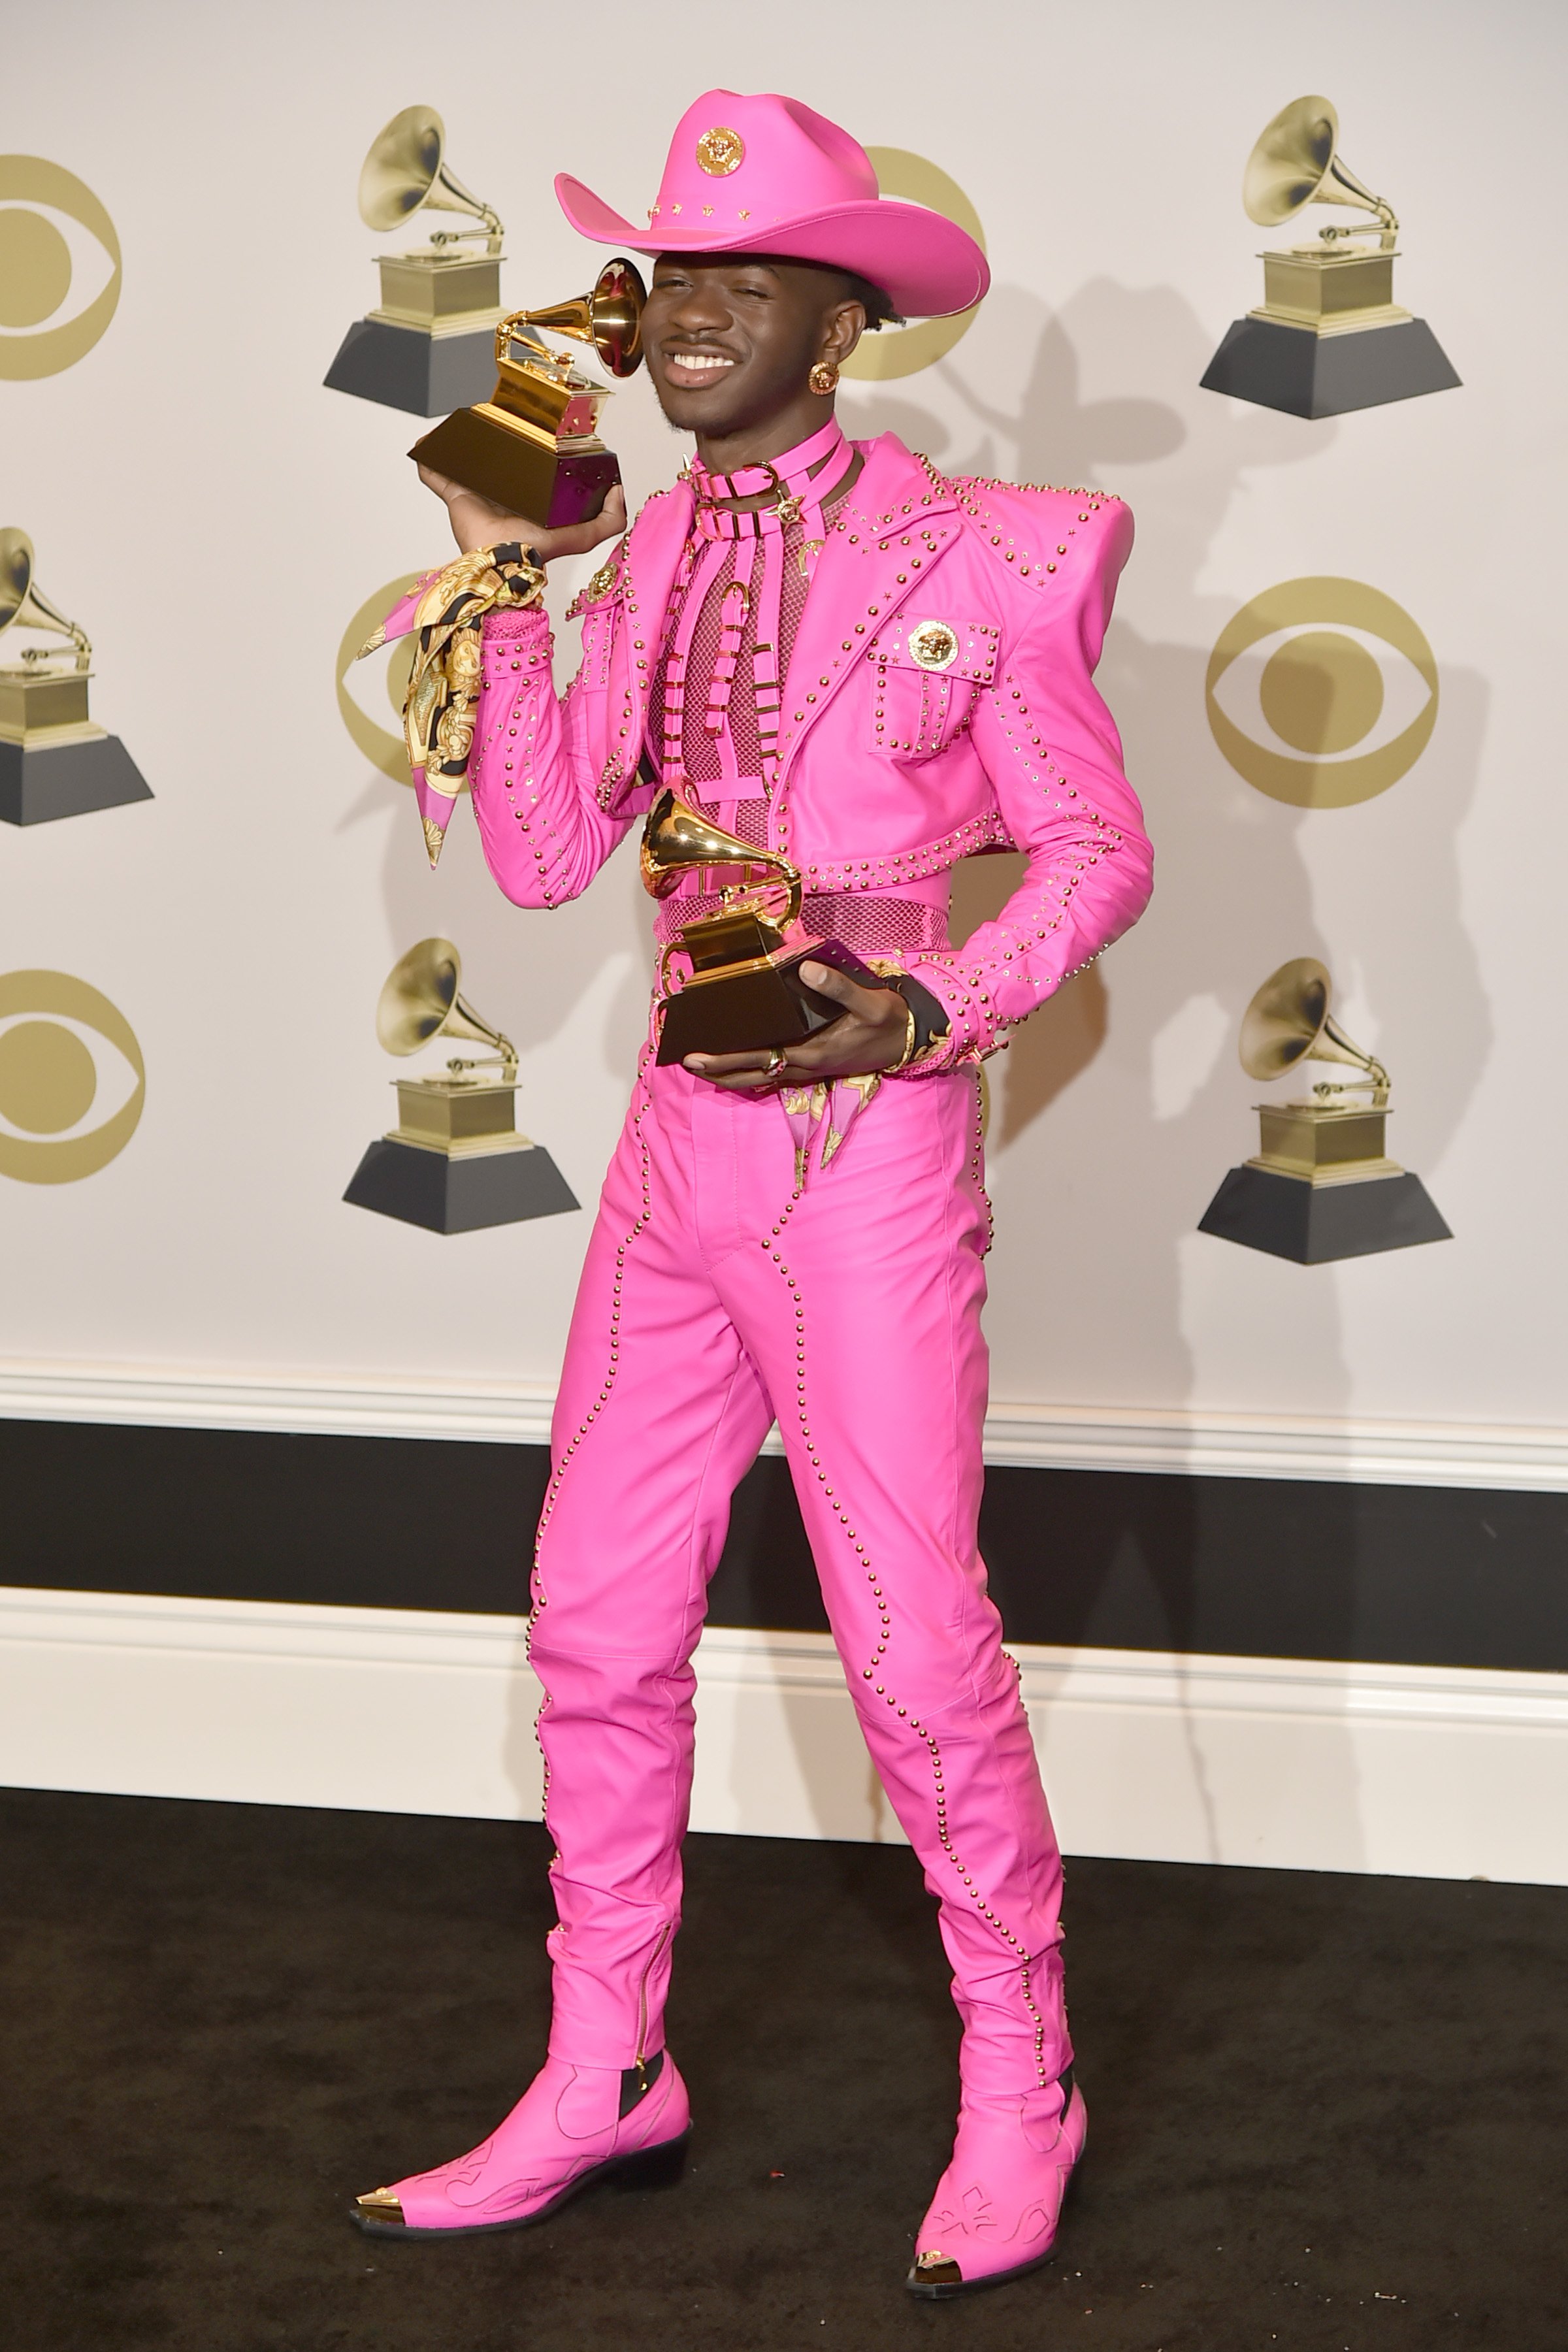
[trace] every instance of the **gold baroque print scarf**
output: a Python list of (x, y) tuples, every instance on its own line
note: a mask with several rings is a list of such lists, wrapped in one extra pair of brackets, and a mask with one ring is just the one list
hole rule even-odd
[[(521, 543), (510, 542), (459, 556), (435, 575), (421, 593), (412, 621), (416, 649), (404, 710), (405, 738), (431, 866), (437, 862), (451, 809), (467, 776), (482, 677), (482, 625), (487, 612), (531, 606), (539, 601), (545, 575)], [(360, 658), (385, 642), (383, 626), (362, 647)]]

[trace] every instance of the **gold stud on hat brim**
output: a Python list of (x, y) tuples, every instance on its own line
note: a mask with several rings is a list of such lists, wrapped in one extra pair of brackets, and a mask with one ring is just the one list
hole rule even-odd
[[(700, 217), (700, 201), (689, 186), (679, 204), (661, 195), (655, 223), (645, 226), (616, 211), (584, 184), (565, 173), (557, 175), (556, 194), (571, 226), (594, 241), (656, 256), (659, 251), (781, 252), (787, 243), (789, 258), (858, 271), (883, 289), (901, 313), (925, 321), (970, 309), (988, 289), (989, 276), (983, 251), (966, 230), (927, 207), (881, 199), (771, 223), (761, 207), (749, 206), (750, 219), (729, 226), (722, 212), (709, 223)], [(752, 184), (737, 175), (734, 185), (737, 199)], [(912, 245), (909, 232), (921, 232)]]

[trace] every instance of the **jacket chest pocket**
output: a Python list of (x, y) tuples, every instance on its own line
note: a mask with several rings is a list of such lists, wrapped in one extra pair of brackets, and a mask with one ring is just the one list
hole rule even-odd
[(994, 681), (999, 631), (986, 624), (914, 614), (887, 624), (867, 649), (871, 673), (871, 749), (888, 757), (907, 761), (927, 761), (946, 751), (969, 724), (977, 695)]

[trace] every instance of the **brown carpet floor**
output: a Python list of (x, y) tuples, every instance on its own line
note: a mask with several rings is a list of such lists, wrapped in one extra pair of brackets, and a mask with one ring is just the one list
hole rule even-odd
[(547, 1909), (542, 1832), (496, 1823), (1, 1791), (0, 2150), (7, 2221), (0, 2339), (16, 2352), (920, 2352), (935, 2344), (998, 2352), (1565, 2352), (1568, 2336), (1563, 2193), (1568, 2184), (1568, 1891), (1082, 1861), (1069, 1866), (1069, 1978), (1091, 2147), (1052, 2268), (961, 2305), (915, 2305), (900, 2284), (951, 2130), (955, 2032), (931, 1905), (905, 1851), (695, 1837), (670, 2033), (697, 2110), (692, 2167), (677, 2190), (594, 2191), (540, 2230), (449, 2244), (368, 2242), (342, 2219), (350, 2193), (458, 2152), (485, 2134), (521, 2087), (543, 2042)]

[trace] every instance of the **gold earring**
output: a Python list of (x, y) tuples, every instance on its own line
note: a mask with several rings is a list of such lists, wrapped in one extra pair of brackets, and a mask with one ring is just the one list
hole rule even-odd
[(838, 365), (835, 362), (820, 361), (810, 369), (808, 379), (809, 388), (816, 394), (826, 396), (832, 394), (838, 385), (840, 372)]

